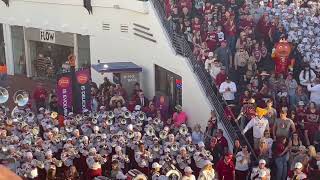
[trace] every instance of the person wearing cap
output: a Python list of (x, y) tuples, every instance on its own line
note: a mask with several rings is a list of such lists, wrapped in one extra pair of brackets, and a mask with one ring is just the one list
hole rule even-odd
[(291, 167), (290, 166), (290, 170), (294, 170), (295, 167), (293, 166), (298, 162), (303, 162), (304, 160), (309, 158), (307, 154), (306, 155), (307, 151), (307, 150), (305, 146), (301, 145), (298, 147), (298, 151), (296, 155), (292, 157), (289, 158), (293, 158), (292, 159), (290, 163)]
[(188, 166), (184, 168), (184, 175), (181, 180), (196, 180), (196, 178), (193, 174), (193, 171), (190, 166)]
[(259, 165), (256, 167), (252, 168), (252, 170), (250, 178), (252, 180), (269, 180), (271, 179), (270, 172), (270, 168), (269, 170), (266, 166), (266, 161), (264, 159), (260, 159), (259, 161)]
[(302, 180), (307, 179), (307, 175), (302, 171), (303, 169), (303, 164), (301, 162), (297, 162), (296, 164), (295, 162), (294, 169), (295, 167), (293, 174), (293, 176), (289, 179), (292, 180)]
[(235, 83), (231, 81), (231, 80), (227, 75), (225, 82), (221, 83), (220, 87), (219, 88), (219, 93), (221, 93), (223, 97), (227, 102), (228, 104), (232, 104), (234, 102), (235, 98), (235, 94), (237, 91), (237, 87)]
[(182, 106), (180, 105), (176, 105), (175, 108), (176, 112), (174, 113), (172, 118), (174, 125), (175, 128), (179, 128), (182, 124), (186, 124), (188, 119), (188, 117), (186, 113), (187, 112), (182, 111)]
[(217, 54), (217, 58), (223, 65), (224, 66), (226, 67), (226, 71), (228, 72), (230, 66), (232, 66), (232, 53), (228, 46), (227, 47), (227, 42), (226, 40), (222, 40), (221, 42), (221, 46), (217, 48), (214, 52), (214, 54)]
[(256, 110), (257, 116), (251, 119), (244, 129), (243, 128), (242, 134), (244, 134), (251, 128), (253, 128), (254, 147), (256, 149), (258, 148), (259, 142), (262, 137), (263, 137), (263, 132), (264, 134), (265, 130), (269, 130), (269, 124), (268, 120), (264, 117), (267, 113), (267, 110), (259, 107), (257, 107)]
[(155, 180), (159, 180), (157, 179), (161, 176), (161, 172), (160, 172), (162, 167), (159, 163), (155, 162), (152, 164), (153, 173), (152, 171), (152, 178), (150, 179)]
[(144, 173), (145, 174), (149, 174), (149, 158), (151, 154), (150, 153), (150, 152), (145, 149), (145, 146), (142, 142), (141, 144), (140, 142), (138, 151), (135, 151), (135, 161), (136, 161), (138, 165), (137, 169)]
[(115, 153), (116, 154), (112, 155), (112, 161), (117, 160), (119, 164), (119, 166), (122, 170), (124, 169), (126, 164), (130, 162), (130, 160), (126, 154), (124, 154), (122, 148), (120, 146), (116, 146), (115, 149)]
[(235, 180), (235, 168), (234, 164), (232, 160), (233, 158), (233, 154), (231, 153), (226, 153), (222, 159), (218, 161), (217, 165), (215, 171), (216, 169), (217, 175), (219, 180)]
[(176, 161), (178, 165), (180, 170), (183, 170), (184, 169), (191, 164), (191, 160), (192, 160), (190, 155), (188, 153), (185, 147), (180, 147), (180, 152), (176, 157)]

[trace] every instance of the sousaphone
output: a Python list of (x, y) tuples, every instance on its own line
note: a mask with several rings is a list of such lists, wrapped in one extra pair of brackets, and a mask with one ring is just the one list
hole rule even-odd
[(27, 104), (29, 100), (29, 95), (27, 91), (23, 90), (20, 90), (16, 91), (13, 97), (14, 103), (18, 105), (16, 106), (22, 107), (26, 105), (27, 105)]
[(9, 94), (8, 90), (2, 87), (0, 87), (0, 104), (3, 104), (7, 102), (9, 98)]

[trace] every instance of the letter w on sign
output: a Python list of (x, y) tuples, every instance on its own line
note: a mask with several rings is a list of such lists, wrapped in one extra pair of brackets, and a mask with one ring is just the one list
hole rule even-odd
[(89, 14), (93, 14), (92, 9), (91, 0), (83, 0), (84, 4), (84, 7), (88, 10)]
[(9, 7), (9, 0), (2, 0), (6, 5), (7, 6)]

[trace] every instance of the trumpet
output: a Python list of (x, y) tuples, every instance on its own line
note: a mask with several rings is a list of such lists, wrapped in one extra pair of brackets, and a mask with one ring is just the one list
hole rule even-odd
[(179, 133), (182, 135), (187, 135), (188, 133), (188, 129), (186, 125), (184, 124), (183, 123), (179, 129)]
[(146, 117), (145, 113), (144, 112), (140, 112), (138, 115), (138, 119), (142, 121), (144, 121)]
[(158, 152), (160, 151), (160, 146), (161, 145), (157, 144), (155, 146), (154, 144), (153, 151)]
[(52, 112), (51, 114), (51, 118), (54, 119), (56, 119), (58, 117), (58, 113), (56, 112)]
[(128, 132), (127, 137), (129, 139), (135, 138), (134, 137), (134, 133), (135, 132), (132, 131)]
[(113, 124), (113, 120), (109, 118), (108, 120), (107, 118), (106, 124), (110, 126)]
[(120, 121), (121, 124), (124, 125), (128, 122), (127, 121), (125, 118), (121, 118)]
[(109, 111), (107, 115), (107, 116), (109, 119), (113, 119), (114, 117), (114, 112), (113, 111)]
[(171, 151), (175, 152), (178, 151), (178, 145), (176, 143), (171, 146)]
[(160, 131), (159, 135), (160, 139), (165, 140), (166, 139), (168, 134), (167, 133), (167, 132), (163, 130), (161, 131)]
[(94, 124), (97, 124), (98, 122), (99, 121), (95, 118), (92, 118), (91, 122)]
[(190, 153), (194, 152), (196, 148), (195, 145), (191, 144), (189, 144), (188, 146), (187, 144), (187, 149)]
[(28, 114), (28, 118), (33, 119), (34, 119), (35, 116), (33, 112), (29, 112)]
[(149, 126), (148, 128), (147, 126), (146, 133), (148, 136), (152, 136), (155, 135), (155, 131), (153, 127)]
[(124, 118), (128, 119), (131, 118), (131, 113), (129, 111), (125, 111), (127, 112), (124, 112)]

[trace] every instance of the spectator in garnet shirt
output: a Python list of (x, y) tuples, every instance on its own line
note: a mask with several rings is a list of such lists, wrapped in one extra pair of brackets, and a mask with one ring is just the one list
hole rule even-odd
[(226, 71), (226, 69), (223, 65), (220, 69), (220, 71), (217, 75), (215, 81), (215, 85), (219, 88), (222, 83), (226, 80), (227, 76), (225, 69)]
[(286, 137), (279, 137), (276, 141), (273, 146), (273, 151), (274, 159), (276, 167), (276, 178), (277, 180), (286, 179), (287, 175), (288, 165), (288, 155), (289, 147), (288, 142)]
[(232, 54), (236, 53), (235, 52), (236, 38), (236, 26), (235, 21), (234, 17), (235, 18), (234, 14), (231, 14), (229, 18), (224, 24), (224, 27), (226, 39), (230, 50), (231, 50)]
[(218, 162), (216, 166), (216, 170), (218, 175), (218, 179), (221, 180), (235, 180), (235, 167), (233, 161), (232, 162), (233, 157), (232, 153), (229, 153), (225, 154), (224, 158), (219, 161)]
[(216, 133), (217, 143), (217, 145), (221, 146), (224, 152), (224, 153), (228, 152), (228, 143), (226, 139), (223, 135), (223, 133), (222, 129), (218, 129)]
[(35, 89), (33, 93), (33, 98), (35, 102), (36, 106), (36, 108), (38, 111), (40, 107), (44, 107), (45, 109), (46, 103), (46, 99), (48, 94), (46, 89), (44, 87), (42, 83), (39, 83)]

